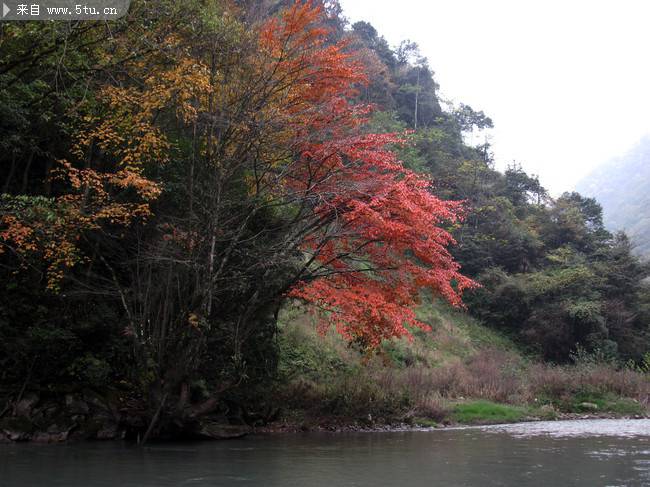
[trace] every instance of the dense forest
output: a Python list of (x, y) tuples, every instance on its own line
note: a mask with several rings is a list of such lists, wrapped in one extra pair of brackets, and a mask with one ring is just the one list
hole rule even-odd
[(239, 421), (268, 422), (282, 414), (272, 399), (282, 381), (283, 347), (279, 318), (291, 308), (298, 318), (313, 314), (323, 337), (334, 330), (363, 363), (385, 354), (394, 339), (420, 337), (432, 329), (421, 309), (440, 301), (464, 311), (513, 342), (532, 360), (565, 365), (585, 355), (616, 370), (640, 373), (647, 367), (650, 344), (650, 291), (642, 284), (650, 269), (633, 254), (628, 236), (606, 230), (601, 206), (595, 199), (571, 192), (553, 200), (535, 177), (516, 164), (497, 172), (489, 144), (468, 146), (468, 135), (492, 128), (490, 116), (465, 104), (449, 108), (439, 96), (433, 70), (415, 44), (407, 41), (393, 48), (368, 22), (349, 25), (336, 1), (134, 1), (126, 17), (114, 22), (7, 23), (0, 25), (0, 185), (0, 400), (0, 416), (16, 417), (38, 402), (67, 405), (62, 410), (97, 408), (131, 438), (195, 435), (204, 430), (203, 418), (238, 411)]
[(604, 223), (607, 228), (613, 231), (625, 231), (629, 236), (633, 245), (633, 251), (639, 255), (646, 258), (650, 256), (650, 199), (647, 190), (650, 179), (650, 138), (646, 136), (624, 156), (611, 160), (600, 166), (578, 183), (577, 188), (583, 193), (597, 198), (604, 210)]

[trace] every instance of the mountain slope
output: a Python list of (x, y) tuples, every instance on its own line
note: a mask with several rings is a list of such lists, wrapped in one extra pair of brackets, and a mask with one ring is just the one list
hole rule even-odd
[(599, 167), (577, 184), (577, 190), (581, 193), (595, 198), (602, 204), (604, 211), (604, 223), (610, 231), (625, 230), (631, 238), (635, 248), (635, 252), (646, 257), (650, 257), (650, 136), (646, 136), (632, 149), (622, 157), (616, 158)]

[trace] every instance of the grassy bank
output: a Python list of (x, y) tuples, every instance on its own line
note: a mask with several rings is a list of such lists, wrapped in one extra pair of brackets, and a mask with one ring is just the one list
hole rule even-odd
[(378, 354), (368, 356), (344, 343), (333, 331), (323, 338), (316, 332), (314, 319), (297, 308), (285, 310), (281, 318), (280, 349), (280, 376), (276, 391), (279, 403), (284, 405), (279, 425), (303, 428), (357, 425), (366, 427), (395, 424), (431, 426), (439, 424), (483, 424), (583, 416), (646, 416), (649, 412), (650, 376), (645, 371), (598, 362), (588, 355), (580, 356), (574, 364), (561, 366), (544, 364), (525, 354), (508, 338), (482, 325), (464, 313), (453, 310), (441, 304), (429, 304), (420, 309), (420, 317), (432, 326), (431, 332), (416, 331), (412, 341), (402, 340), (384, 344)]

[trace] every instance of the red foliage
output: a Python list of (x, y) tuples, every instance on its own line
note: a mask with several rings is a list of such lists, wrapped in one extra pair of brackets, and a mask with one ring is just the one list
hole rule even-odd
[(395, 134), (367, 135), (360, 130), (370, 109), (366, 106), (353, 105), (349, 100), (357, 84), (365, 82), (363, 67), (354, 62), (344, 43), (327, 45), (321, 9), (310, 2), (298, 2), (280, 18), (272, 21), (262, 30), (262, 45), (279, 60), (279, 72), (292, 74), (293, 80), (290, 99), (296, 100), (285, 113), (294, 130), (294, 143), (299, 149), (298, 162), (292, 170), (291, 191), (304, 194), (311, 203), (314, 216), (313, 229), (301, 248), (310, 258), (303, 280), (290, 291), (289, 296), (300, 298), (329, 312), (330, 321), (346, 339), (358, 341), (373, 349), (384, 339), (409, 335), (408, 327), (428, 328), (416, 318), (412, 307), (418, 303), (422, 289), (429, 289), (455, 305), (460, 305), (462, 290), (475, 286), (474, 282), (459, 273), (459, 267), (446, 248), (455, 241), (441, 225), (457, 222), (462, 214), (461, 203), (441, 200), (432, 194), (430, 182), (422, 176), (404, 168), (389, 147), (403, 141)]
[[(337, 146), (337, 157), (330, 157), (339, 167), (320, 183), (319, 192), (324, 199), (314, 210), (331, 223), (305, 242), (304, 251), (313, 254), (312, 278), (302, 282), (292, 290), (291, 296), (299, 297), (329, 311), (338, 331), (349, 340), (360, 340), (370, 348), (378, 346), (383, 339), (408, 335), (407, 326), (427, 327), (416, 319), (412, 307), (419, 302), (420, 290), (428, 288), (454, 305), (461, 305), (461, 292), (475, 284), (459, 273), (459, 267), (446, 248), (455, 242), (441, 224), (458, 221), (461, 208), (460, 203), (440, 200), (431, 193), (428, 181), (401, 166), (392, 152), (382, 148), (391, 140), (389, 136), (367, 135), (322, 144), (321, 150), (333, 149), (332, 144)], [(311, 159), (316, 151), (302, 157)]]

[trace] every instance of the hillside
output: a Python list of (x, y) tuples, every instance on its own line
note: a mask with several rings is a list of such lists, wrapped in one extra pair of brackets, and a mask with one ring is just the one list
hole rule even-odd
[(383, 343), (377, 354), (362, 354), (332, 330), (323, 337), (316, 332), (316, 319), (300, 305), (287, 306), (280, 315), (278, 344), (279, 354), (279, 379), (270, 397), (268, 411), (274, 411), (274, 406), (283, 405), (274, 413), (278, 420), (269, 426), (269, 430), (352, 429), (401, 424), (421, 426), (463, 423), (493, 423), (535, 419), (569, 418), (596, 410), (605, 417), (647, 413), (641, 404), (643, 395), (647, 392), (647, 379), (631, 370), (615, 370), (606, 365), (595, 363), (589, 355), (576, 357), (573, 365), (557, 366), (545, 364), (521, 349), (505, 335), (486, 326), (463, 311), (451, 309), (445, 302), (427, 300), (418, 309), (418, 317), (431, 326), (431, 331), (415, 330), (411, 339), (404, 338)]
[(581, 193), (595, 198), (603, 205), (605, 226), (612, 231), (625, 230), (631, 238), (637, 253), (648, 258), (650, 254), (650, 191), (650, 136), (646, 136), (632, 149), (627, 154), (614, 159), (599, 167), (577, 184), (577, 190)]
[[(144, 443), (151, 439), (223, 437), (214, 424), (257, 426), (286, 421), (285, 425), (392, 424), (415, 420), (459, 422), (467, 401), (481, 401), (491, 420), (543, 415), (520, 408), (573, 413), (582, 409), (642, 413), (648, 402), (650, 288), (641, 285), (650, 270), (631, 254), (628, 240), (605, 231), (599, 202), (572, 192), (551, 200), (539, 180), (514, 163), (499, 173), (489, 143), (472, 147), (466, 140), (494, 126), (490, 116), (465, 104), (449, 105), (441, 99), (434, 71), (415, 43), (405, 41), (394, 47), (367, 21), (349, 25), (334, 2), (281, 0), (215, 3), (213, 10), (198, 2), (172, 2), (175, 10), (160, 16), (161, 2), (133, 1), (129, 15), (107, 30), (103, 24), (24, 23), (8, 26), (0, 38), (0, 103), (3, 107), (0, 147), (0, 383), (0, 430), (10, 428), (9, 439), (61, 441), (72, 431), (79, 438), (123, 438)], [(518, 409), (494, 410), (485, 400)], [(320, 337), (310, 317), (320, 316)], [(53, 78), (61, 91), (51, 93)]]

